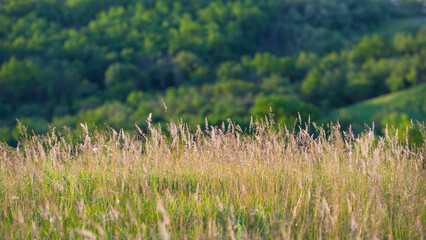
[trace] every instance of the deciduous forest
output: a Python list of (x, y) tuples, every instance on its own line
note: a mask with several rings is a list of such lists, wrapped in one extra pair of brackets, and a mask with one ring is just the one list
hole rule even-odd
[[(356, 0), (179, 0), (4, 0), (0, 13), (0, 139), (14, 145), (19, 134), (19, 121), (37, 133), (44, 133), (51, 127), (67, 126), (73, 128), (85, 121), (91, 127), (103, 128), (107, 125), (117, 129), (135, 130), (135, 124), (144, 125), (151, 112), (153, 122), (183, 121), (195, 125), (203, 125), (206, 117), (211, 124), (220, 124), (230, 118), (244, 128), (249, 125), (251, 117), (264, 117), (272, 112), (277, 123), (291, 125), (300, 112), (302, 117), (319, 123), (339, 119), (343, 125), (361, 129), (364, 123), (375, 122), (379, 134), (387, 123), (399, 124), (402, 130), (409, 125), (411, 119), (424, 121), (426, 109), (425, 87), (426, 77), (426, 6), (422, 1)], [(368, 102), (381, 96), (391, 97), (399, 93), (394, 105)], [(357, 104), (364, 104), (362, 113), (379, 104), (373, 114), (361, 114), (351, 110)]]

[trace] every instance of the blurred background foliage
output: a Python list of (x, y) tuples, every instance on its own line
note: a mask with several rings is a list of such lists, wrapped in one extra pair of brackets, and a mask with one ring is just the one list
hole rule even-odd
[(319, 122), (339, 120), (346, 128), (352, 123), (355, 129), (362, 129), (362, 123), (376, 122), (378, 134), (390, 122), (401, 131), (411, 124), (411, 119), (426, 121), (425, 75), (426, 71), (426, 6), (422, 1), (356, 0), (178, 0), (5, 0), (0, 11), (0, 140), (15, 144), (19, 126), (16, 119), (29, 126), (32, 131), (43, 134), (49, 126), (74, 128), (84, 121), (91, 126), (133, 129), (135, 123), (143, 125), (150, 112), (155, 122), (167, 122), (172, 119), (202, 125), (206, 116), (211, 124), (218, 124), (229, 118), (247, 128), (250, 122), (250, 116), (263, 117), (272, 111), (278, 123), (290, 125), (298, 115)]

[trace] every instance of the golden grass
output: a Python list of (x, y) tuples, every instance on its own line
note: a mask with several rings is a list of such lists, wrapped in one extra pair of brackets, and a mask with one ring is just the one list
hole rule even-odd
[(356, 137), (350, 132), (344, 132), (335, 124), (327, 131), (310, 123), (290, 131), (282, 127), (278, 128), (267, 120), (262, 123), (254, 122), (246, 133), (230, 122), (225, 126), (191, 130), (184, 124), (169, 123), (167, 133), (148, 122), (148, 132), (132, 136), (123, 131), (89, 131), (84, 124), (80, 133), (70, 133), (63, 135), (54, 130), (46, 136), (24, 136), (16, 149), (0, 143), (0, 239), (55, 239), (60, 238), (99, 239), (282, 239), (298, 238), (305, 239), (423, 239), (425, 234), (426, 212), (426, 191), (424, 162), (426, 145), (419, 147), (411, 147), (390, 136), (370, 138), (368, 132)]

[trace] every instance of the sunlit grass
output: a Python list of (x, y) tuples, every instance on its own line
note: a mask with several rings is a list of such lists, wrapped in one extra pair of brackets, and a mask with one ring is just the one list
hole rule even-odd
[(350, 106), (332, 111), (326, 119), (327, 120), (334, 120), (343, 117), (345, 114), (350, 116), (354, 121), (358, 121), (362, 119), (373, 119), (380, 113), (385, 114), (394, 111), (405, 113), (414, 119), (426, 120), (426, 101), (424, 97), (424, 93), (426, 90), (426, 84), (419, 84), (419, 85), (411, 88), (364, 101)]
[(421, 148), (409, 146), (390, 136), (371, 138), (368, 131), (357, 137), (350, 132), (343, 132), (338, 125), (331, 126), (328, 132), (312, 123), (289, 130), (277, 127), (266, 121), (253, 123), (247, 133), (230, 123), (225, 126), (191, 130), (185, 125), (171, 122), (166, 133), (149, 123), (148, 131), (132, 136), (122, 131), (88, 131), (84, 124), (81, 134), (67, 134), (62, 136), (54, 130), (47, 136), (24, 136), (17, 149), (0, 144), (0, 239), (110, 238), (215, 239), (286, 239), (298, 237), (304, 239), (351, 239), (355, 238), (368, 239), (423, 239), (426, 221), (424, 164), (425, 144)]

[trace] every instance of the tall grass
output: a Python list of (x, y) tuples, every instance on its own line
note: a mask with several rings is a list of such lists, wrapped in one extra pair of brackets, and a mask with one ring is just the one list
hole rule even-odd
[(287, 239), (293, 238), (310, 239), (424, 239), (426, 222), (425, 145), (418, 147), (410, 146), (388, 134), (383, 137), (372, 136), (368, 130), (358, 137), (349, 131), (342, 131), (338, 125), (331, 125), (328, 131), (313, 124), (299, 124), (291, 130), (275, 126), (267, 120), (262, 122), (254, 122), (246, 132), (230, 122), (222, 126), (190, 129), (186, 124), (170, 122), (167, 133), (149, 123), (145, 132), (140, 129), (134, 137), (123, 131), (89, 131), (84, 124), (80, 134), (70, 133), (62, 135), (54, 129), (46, 136), (24, 136), (16, 149), (0, 144), (0, 239), (54, 239), (58, 238), (115, 239), (127, 238), (132, 239)]

